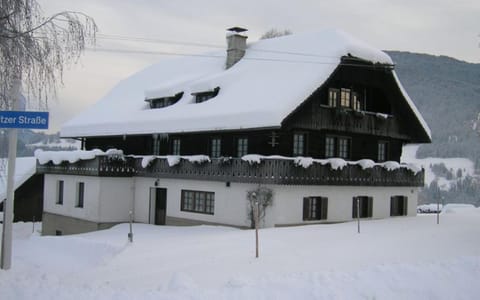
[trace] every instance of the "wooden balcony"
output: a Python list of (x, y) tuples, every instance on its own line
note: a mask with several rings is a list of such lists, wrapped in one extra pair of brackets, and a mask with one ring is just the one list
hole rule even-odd
[(415, 174), (406, 168), (400, 168), (390, 171), (381, 166), (377, 166), (363, 170), (359, 165), (348, 165), (340, 170), (333, 170), (329, 164), (323, 165), (315, 163), (307, 168), (296, 165), (293, 160), (277, 159), (265, 159), (255, 165), (237, 158), (225, 159), (214, 159), (210, 162), (198, 163), (182, 159), (179, 163), (170, 167), (166, 158), (157, 158), (148, 167), (142, 168), (142, 158), (127, 157), (123, 160), (112, 160), (105, 156), (99, 156), (94, 159), (81, 161), (74, 163), (63, 163), (57, 166), (51, 163), (43, 165), (37, 164), (37, 172), (55, 174), (78, 175), (108, 177), (127, 177), (136, 176), (158, 178), (171, 178), (215, 181), (270, 184), (297, 185), (323, 185), (354, 186), (416, 186), (420, 187), (424, 185), (424, 170)]
[(409, 139), (408, 133), (402, 131), (402, 127), (396, 116), (377, 113), (364, 111), (358, 111), (337, 107), (333, 108), (324, 105), (311, 107), (309, 113), (296, 118), (292, 120), (292, 127), (315, 130), (325, 130), (340, 131), (363, 134), (381, 136), (388, 136), (400, 139)]
[(292, 160), (276, 159), (266, 159), (257, 164), (252, 164), (237, 158), (228, 160), (214, 159), (210, 162), (200, 163), (194, 163), (184, 160), (174, 166), (169, 166), (166, 159), (156, 159), (146, 168), (141, 167), (141, 160), (136, 160), (135, 165), (137, 176), (167, 178), (173, 178), (235, 182), (292, 185), (323, 185), (378, 186), (424, 186), (424, 170), (416, 174), (405, 168), (401, 168), (391, 171), (379, 166), (364, 170), (358, 165), (348, 165), (340, 170), (334, 170), (328, 165), (323, 165), (316, 163), (307, 168), (296, 165)]
[(58, 174), (105, 177), (130, 177), (135, 174), (134, 159), (130, 157), (126, 157), (122, 159), (109, 157), (110, 156), (98, 156), (90, 160), (81, 160), (75, 163), (63, 162), (60, 164), (56, 165), (51, 162), (42, 165), (37, 162), (37, 172), (39, 173)]

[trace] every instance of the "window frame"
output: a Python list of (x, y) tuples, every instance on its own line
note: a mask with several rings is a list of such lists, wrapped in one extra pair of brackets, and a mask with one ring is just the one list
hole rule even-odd
[(237, 157), (241, 158), (243, 156), (248, 154), (248, 137), (239, 137), (241, 138), (237, 138)]
[(357, 202), (356, 202), (359, 197), (360, 201), (360, 218), (372, 218), (373, 214), (373, 197), (369, 196), (355, 196), (354, 198), (353, 196), (352, 207), (352, 217), (353, 219), (357, 219), (357, 213), (358, 215), (357, 206)]
[(215, 137), (211, 139), (210, 144), (210, 154), (212, 158), (217, 158), (221, 157), (221, 148), (222, 141), (220, 137)]
[(64, 180), (57, 180), (56, 185), (56, 200), (55, 204), (59, 205), (63, 205), (64, 201)]
[(339, 106), (339, 101), (340, 89), (334, 88), (329, 88), (328, 91), (328, 102), (327, 104), (328, 106), (333, 108)]
[(307, 141), (306, 143), (307, 138), (307, 134), (304, 132), (295, 132), (293, 135), (293, 144), (292, 155), (295, 156), (302, 156), (306, 155), (306, 151)]
[(145, 101), (149, 102), (149, 105), (150, 109), (155, 109), (167, 107), (177, 103), (183, 96), (184, 92), (181, 92), (169, 97), (154, 98), (150, 99), (146, 99)]
[(313, 221), (328, 220), (328, 197), (315, 196), (303, 197), (303, 221)]
[(340, 91), (340, 107), (345, 108), (351, 108), (351, 99), (352, 89), (350, 88), (341, 88)]
[(76, 187), (76, 194), (75, 207), (78, 208), (84, 208), (85, 192), (85, 182), (77, 182)]
[[(388, 141), (378, 141), (377, 146), (377, 162), (384, 162), (388, 160), (389, 158), (388, 151), (389, 145)], [(383, 144), (383, 150), (381, 147)], [(383, 157), (381, 157), (381, 154), (383, 154)]]
[(181, 140), (180, 138), (176, 138), (172, 140), (172, 155), (177, 155), (177, 156), (181, 155)]
[(217, 96), (219, 92), (220, 88), (221, 87), (217, 87), (213, 89), (213, 90), (195, 93), (192, 93), (192, 94), (195, 98), (195, 103), (197, 104), (202, 103), (211, 99)]
[(205, 214), (210, 215), (214, 215), (215, 203), (215, 193), (206, 191), (186, 190), (181, 189), (181, 201), (180, 210), (187, 212)]
[(360, 93), (352, 90), (351, 95), (351, 99), (352, 109), (356, 111), (363, 111), (363, 104), (361, 99), (360, 98)]
[(395, 195), (390, 197), (390, 215), (391, 217), (400, 216), (407, 216), (408, 214), (408, 196), (402, 195)]
[[(325, 158), (332, 158), (336, 157), (344, 159), (351, 159), (352, 149), (352, 137), (343, 136), (327, 135), (325, 137), (325, 149), (324, 147), (325, 152), (324, 154)], [(344, 141), (346, 142), (346, 151), (342, 145)]]
[(161, 139), (157, 136), (152, 139), (153, 148), (152, 151), (153, 155), (160, 155), (161, 145)]
[[(335, 157), (336, 149), (336, 138), (333, 136), (326, 136), (325, 139), (325, 156), (326, 158), (330, 158)], [(330, 141), (332, 142), (327, 142)]]
[[(350, 159), (351, 157), (351, 138), (342, 136), (338, 136), (337, 139), (337, 157), (339, 158), (346, 159)], [(345, 147), (346, 145), (346, 149), (343, 149), (342, 145), (343, 143), (341, 142), (346, 142)]]

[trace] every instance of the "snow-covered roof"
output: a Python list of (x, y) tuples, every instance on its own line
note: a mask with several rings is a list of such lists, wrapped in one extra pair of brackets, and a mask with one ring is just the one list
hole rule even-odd
[[(19, 187), (32, 176), (36, 173), (36, 161), (35, 157), (22, 157), (16, 159), (15, 165), (14, 186), (15, 191)], [(6, 199), (7, 175), (8, 166), (7, 159), (0, 159), (0, 202), (3, 202), (4, 199)]]
[[(64, 125), (60, 134), (66, 137), (161, 133), (169, 133), (280, 127), (282, 121), (320, 86), (325, 82), (340, 63), (343, 56), (349, 55), (375, 63), (394, 64), (387, 54), (364, 43), (339, 30), (330, 29), (316, 33), (291, 35), (273, 39), (262, 40), (249, 44), (244, 58), (229, 69), (225, 69), (225, 51), (210, 53), (202, 56), (186, 57), (162, 61), (145, 69), (121, 82), (96, 104)], [(144, 100), (172, 96), (183, 91), (183, 96), (176, 104), (163, 108), (151, 109)], [(211, 90), (216, 87), (221, 87), (218, 96), (201, 103), (195, 103), (194, 93)]]

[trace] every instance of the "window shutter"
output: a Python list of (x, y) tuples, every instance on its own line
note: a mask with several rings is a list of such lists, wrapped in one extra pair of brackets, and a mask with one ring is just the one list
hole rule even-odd
[(394, 216), (395, 214), (395, 206), (396, 198), (397, 197), (393, 196), (391, 198), (390, 205), (391, 203), (390, 208), (390, 216)]
[(352, 213), (352, 217), (353, 219), (357, 218), (358, 213), (357, 210), (357, 197), (353, 197)]
[(368, 217), (372, 217), (373, 205), (373, 197), (368, 197)]
[(327, 217), (328, 207), (328, 198), (324, 197), (322, 197), (321, 200), (321, 218), (322, 220), (326, 220), (328, 216)]
[(308, 211), (309, 213), (309, 199), (308, 197), (304, 197), (303, 202), (303, 220), (308, 220), (309, 216)]
[(408, 215), (408, 197), (406, 196), (402, 199), (404, 200), (403, 211), (403, 215), (406, 215), (404, 216)]

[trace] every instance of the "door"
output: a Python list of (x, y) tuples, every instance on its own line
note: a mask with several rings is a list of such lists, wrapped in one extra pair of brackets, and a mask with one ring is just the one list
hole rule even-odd
[(150, 206), (149, 223), (157, 225), (165, 225), (166, 217), (166, 211), (167, 193), (167, 189), (163, 188), (150, 188)]

